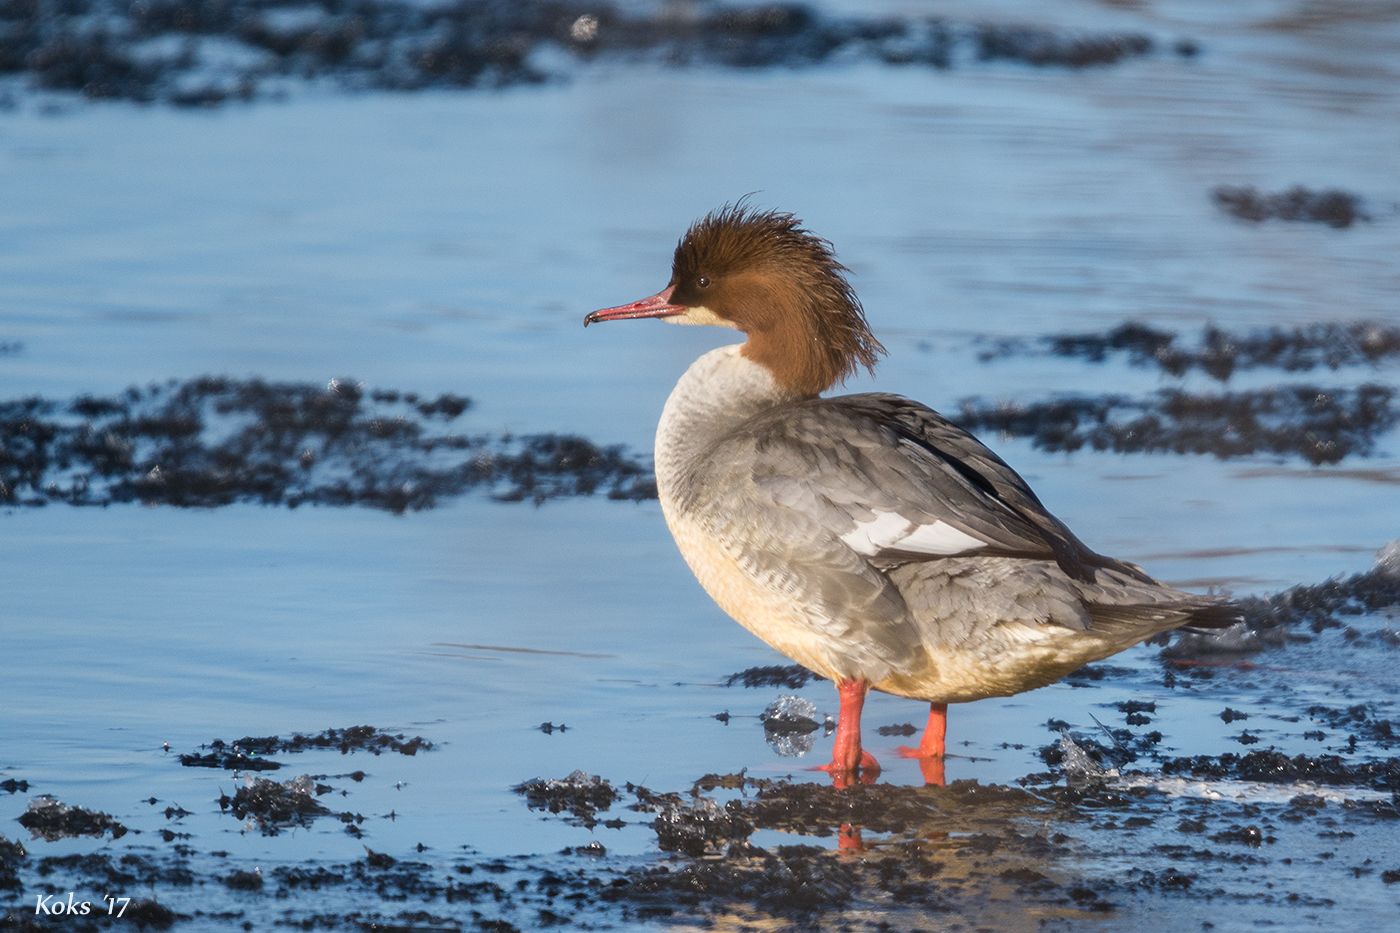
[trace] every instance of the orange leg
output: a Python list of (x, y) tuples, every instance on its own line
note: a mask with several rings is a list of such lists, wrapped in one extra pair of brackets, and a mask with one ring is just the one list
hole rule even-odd
[(919, 749), (920, 757), (942, 757), (946, 754), (947, 703), (932, 703), (928, 722), (920, 742)]
[(928, 723), (921, 739), (918, 750), (902, 746), (897, 750), (902, 757), (910, 757), (919, 759), (921, 770), (927, 784), (941, 786), (945, 784), (944, 758), (946, 753), (947, 703), (932, 703)]
[(840, 705), (837, 728), (834, 741), (833, 758), (831, 764), (813, 769), (830, 772), (840, 788), (847, 786), (849, 777), (864, 768), (866, 774), (861, 778), (869, 784), (880, 769), (876, 760), (861, 748), (860, 721), (863, 705), (870, 684), (860, 679), (837, 682)]

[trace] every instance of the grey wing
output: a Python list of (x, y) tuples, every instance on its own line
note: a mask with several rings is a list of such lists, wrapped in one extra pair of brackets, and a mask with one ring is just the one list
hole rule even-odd
[(908, 561), (971, 554), (1053, 559), (1075, 579), (1092, 579), (1086, 566), (1108, 566), (1149, 580), (1138, 568), (1094, 554), (1046, 510), (1022, 478), (978, 440), (926, 407), (894, 395), (871, 394), (812, 400), (788, 406), (753, 420), (746, 429), (766, 451), (754, 480), (770, 489), (777, 502), (807, 512), (877, 566), (891, 567)]
[(893, 671), (910, 672), (920, 664), (923, 648), (917, 632), (910, 624), (902, 594), (881, 571), (843, 543), (830, 522), (837, 516), (813, 500), (771, 481), (776, 470), (799, 476), (807, 472), (822, 472), (820, 453), (797, 445), (776, 444), (761, 431), (741, 430), (720, 441), (693, 473), (680, 507), (707, 530), (749, 577), (771, 591), (785, 594), (807, 629), (832, 643), (832, 654), (851, 666), (843, 675), (878, 680)]
[[(889, 578), (893, 568), (950, 558), (1020, 559), (1074, 585), (1037, 587), (1037, 599), (1007, 617), (1077, 629), (1140, 616), (1153, 600), (1131, 590), (1161, 587), (1138, 567), (1094, 553), (1047, 511), (1022, 478), (977, 439), (924, 406), (894, 395), (870, 394), (811, 400), (783, 406), (750, 420), (717, 443), (692, 478), (690, 508), (752, 578), (788, 594), (808, 608), (809, 625), (877, 657), (895, 671), (917, 661), (922, 637), (902, 589)], [(1183, 608), (1176, 592), (1166, 590), (1172, 616), (1196, 615), (1214, 600)]]
[(932, 465), (944, 481), (938, 488), (950, 513), (944, 520), (958, 527), (967, 526), (975, 535), (987, 537), (989, 547), (980, 554), (999, 554), (1032, 558), (1051, 556), (1071, 578), (1091, 583), (1096, 575), (1088, 568), (1106, 568), (1151, 583), (1152, 579), (1137, 566), (1100, 555), (1085, 546), (1059, 519), (1049, 513), (1025, 481), (1015, 471), (975, 437), (926, 407), (898, 396), (871, 394), (848, 397), (850, 406), (889, 427), (911, 448), (914, 460), (924, 466)]
[(754, 581), (788, 596), (809, 629), (838, 641), (870, 677), (878, 670), (907, 670), (919, 662), (922, 640), (900, 591), (884, 572), (900, 564), (970, 553), (1020, 556), (1052, 560), (1078, 543), (1063, 529), (1063, 546), (1049, 540), (1044, 529), (1062, 530), (1015, 473), (983, 445), (930, 410), (893, 395), (862, 395), (787, 404), (749, 420), (713, 445), (694, 468), (679, 505), (706, 528)]

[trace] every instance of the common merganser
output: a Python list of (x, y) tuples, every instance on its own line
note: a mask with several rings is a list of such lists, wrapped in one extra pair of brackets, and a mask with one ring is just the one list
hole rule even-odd
[(925, 760), (925, 778), (941, 784), (948, 703), (1011, 695), (1045, 685), (1080, 667), (1182, 624), (1215, 628), (1238, 619), (1231, 605), (1164, 586), (1133, 564), (1096, 554), (1045, 508), (1022, 478), (978, 440), (922, 404), (888, 393), (819, 397), (884, 352), (829, 243), (811, 234), (792, 214), (759, 211), (740, 204), (722, 208), (692, 225), (675, 250), (670, 283), (654, 296), (588, 314), (583, 323), (654, 317), (673, 323), (718, 325), (740, 330), (748, 339), (704, 354), (684, 373), (665, 404), (656, 435), (655, 466), (661, 507), (676, 543), (704, 588), (729, 615), (777, 650), (837, 684), (840, 706), (832, 763), (821, 768), (848, 782), (853, 773), (871, 781), (879, 763), (860, 747), (860, 713), (868, 689), (930, 702), (930, 717), (918, 749), (900, 752)]

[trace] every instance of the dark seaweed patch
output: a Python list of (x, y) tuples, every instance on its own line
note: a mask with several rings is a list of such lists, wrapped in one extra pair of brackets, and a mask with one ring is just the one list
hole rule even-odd
[(826, 679), (800, 665), (793, 665), (771, 665), (750, 668), (730, 675), (724, 682), (724, 686), (733, 686), (738, 683), (747, 688), (758, 687), (785, 687), (789, 689), (798, 689), (804, 686), (810, 681), (820, 681)]
[(636, 500), (656, 497), (650, 468), (618, 446), (602, 448), (582, 438), (562, 435), (468, 436), (444, 430), (471, 404), (467, 398), (448, 394), (427, 401), (411, 393), (365, 391), (352, 380), (332, 380), (327, 386), (206, 377), (128, 390), (118, 397), (81, 397), (65, 404), (34, 397), (0, 403), (0, 503), (36, 506), (52, 501), (99, 506), (122, 502), (208, 507), (247, 502), (275, 505), (364, 505), (398, 512), (431, 508), (441, 499), (483, 487), (503, 501), (533, 501), (605, 491), (610, 498)]
[[(1226, 908), (1234, 902), (1328, 907), (1333, 902), (1288, 888), (1317, 882), (1316, 868), (1279, 857), (1302, 837), (1328, 839), (1314, 866), (1333, 857), (1361, 859), (1343, 847), (1370, 824), (1384, 834), (1400, 816), (1392, 804), (1377, 801), (1336, 804), (1302, 793), (1285, 805), (1173, 800), (1157, 793), (1119, 791), (1105, 784), (1078, 789), (1038, 788), (1035, 793), (965, 781), (945, 787), (856, 786), (845, 789), (734, 775), (702, 777), (695, 785), (743, 794), (723, 805), (693, 792), (657, 794), (636, 787), (640, 808), (659, 814), (651, 826), (668, 857), (576, 859), (577, 854), (603, 854), (601, 845), (572, 847), (560, 855), (499, 859), (456, 855), (447, 866), (374, 851), (349, 864), (278, 865), (264, 872), (253, 862), (230, 862), (222, 851), (201, 875), (190, 872), (187, 847), (175, 859), (152, 854), (62, 856), (19, 865), (24, 881), (51, 892), (102, 886), (147, 889), (152, 898), (173, 888), (194, 889), (202, 900), (221, 887), (242, 911), (198, 916), (230, 927), (283, 925), (305, 929), (478, 930), (496, 933), (560, 926), (593, 929), (672, 918), (699, 926), (801, 930), (824, 928), (876, 933), (899, 929), (1013, 929), (1028, 916), (1071, 920), (1113, 910), (1124, 897), (1151, 911), (1163, 896)], [(1188, 759), (1192, 773), (1245, 773), (1273, 766), (1252, 756)], [(838, 840), (840, 852), (805, 842), (759, 848), (748, 840), (756, 828)], [(1132, 830), (1109, 838), (1115, 866), (1099, 876), (1082, 876), (1087, 856), (1103, 841), (1084, 834)], [(1363, 884), (1390, 883), (1369, 859), (1342, 874)], [(19, 907), (0, 917), (3, 929), (50, 929), (29, 925)], [(575, 773), (563, 782), (530, 782), (612, 787), (609, 781)], [(150, 924), (193, 919), (151, 910)], [(81, 919), (64, 921), (78, 930), (91, 929)], [(893, 834), (866, 840), (863, 831)], [(336, 907), (353, 897), (353, 911)]]
[(155, 930), (168, 930), (179, 920), (188, 919), (188, 917), (178, 914), (153, 899), (141, 898), (132, 901), (121, 918), (135, 924), (140, 931), (148, 927)]
[(851, 900), (859, 885), (860, 873), (856, 866), (843, 863), (818, 850), (819, 854), (806, 852), (762, 859), (752, 864), (736, 860), (698, 861), (672, 868), (662, 866), (635, 874), (627, 880), (628, 884), (604, 891), (604, 899), (649, 905), (669, 916), (678, 904), (693, 908), (704, 902), (750, 904), (764, 911), (782, 916), (803, 915), (840, 908)]
[(1323, 323), (1286, 328), (1277, 326), (1238, 334), (1207, 326), (1194, 346), (1184, 344), (1175, 333), (1159, 330), (1139, 322), (1126, 322), (1106, 332), (1049, 335), (1031, 340), (1004, 338), (978, 353), (983, 362), (1016, 355), (1047, 354), (1099, 364), (1111, 357), (1124, 356), (1134, 366), (1154, 366), (1176, 377), (1196, 368), (1224, 382), (1237, 370), (1271, 368), (1300, 373), (1324, 366), (1334, 370), (1347, 366), (1380, 364), (1400, 358), (1400, 327), (1363, 321), (1348, 323)]
[(664, 851), (679, 852), (694, 857), (722, 854), (735, 844), (740, 843), (753, 833), (754, 827), (743, 815), (743, 806), (735, 800), (724, 806), (705, 798), (700, 798), (690, 803), (670, 804), (660, 809), (652, 825), (656, 833), (659, 847)]
[(238, 788), (232, 798), (222, 793), (218, 801), (221, 809), (229, 811), (237, 818), (252, 820), (265, 835), (276, 835), (285, 827), (310, 825), (316, 817), (330, 814), (330, 810), (318, 803), (316, 797), (331, 790), (329, 786), (317, 784), (308, 774), (282, 783), (250, 776), (244, 786)]
[(1153, 42), (1149, 37), (1139, 34), (1087, 36), (1060, 35), (1044, 28), (988, 24), (974, 27), (977, 58), (984, 60), (1015, 60), (1038, 66), (1057, 65), (1079, 68), (1089, 66), (1115, 64), (1126, 58), (1141, 56), (1152, 52)]
[(1211, 190), (1211, 198), (1219, 209), (1237, 218), (1256, 223), (1271, 219), (1299, 222), (1322, 223), (1337, 229), (1346, 228), (1357, 222), (1371, 219), (1361, 206), (1363, 200), (1355, 194), (1335, 189), (1314, 191), (1303, 186), (1296, 186), (1277, 194), (1267, 194), (1251, 186), (1220, 185)]
[(526, 797), (528, 807), (556, 814), (568, 810), (578, 823), (590, 829), (597, 825), (596, 812), (608, 810), (621, 796), (609, 782), (597, 776), (576, 770), (563, 779), (531, 779), (511, 789)]
[(264, 741), (265, 753), (284, 752), (299, 752), (309, 749), (334, 749), (345, 755), (362, 750), (378, 756), (387, 751), (409, 756), (434, 748), (433, 743), (418, 735), (410, 739), (402, 733), (392, 733), (366, 725), (337, 730), (332, 728), (313, 735), (294, 733), (290, 739), (280, 740), (275, 736)]
[(911, 723), (906, 723), (899, 725), (890, 725), (878, 727), (877, 732), (879, 735), (888, 737), (895, 736), (901, 736), (906, 737), (915, 735), (919, 730)]
[(80, 836), (101, 836), (110, 832), (114, 841), (126, 834), (127, 828), (107, 814), (67, 805), (51, 797), (44, 796), (31, 800), (25, 813), (18, 818), (18, 822), (32, 833), (34, 838), (42, 838), (49, 841)]
[(946, 787), (904, 787), (886, 784), (856, 785), (841, 791), (816, 784), (779, 782), (758, 790), (754, 799), (744, 802), (743, 815), (757, 827), (822, 836), (831, 835), (843, 825), (858, 825), (876, 832), (898, 832), (909, 826), (936, 822), (939, 818), (952, 816), (959, 807), (1015, 810), (1021, 808), (1038, 806), (1040, 802), (1026, 792), (1009, 788), (979, 785), (976, 781), (958, 781)]
[[(58, 872), (67, 872), (87, 880), (93, 880), (116, 886), (136, 884), (139, 879), (133, 869), (140, 864), (139, 860), (128, 861), (124, 858), (117, 862), (111, 855), (100, 853), (47, 857), (39, 860), (36, 867), (39, 875), (46, 878)], [(160, 880), (157, 876), (149, 880)]]
[[(273, 0), (140, 0), (132, 5), (114, 0), (77, 0), (56, 4), (20, 1), (0, 4), (0, 73), (27, 73), (37, 87), (79, 92), (92, 99), (164, 100), (179, 106), (208, 106), (258, 96), (260, 84), (273, 78), (333, 76), (351, 88), (499, 87), (547, 80), (534, 53), (543, 46), (562, 48), (582, 62), (601, 57), (742, 68), (811, 66), (842, 56), (861, 57), (888, 64), (949, 68), (961, 46), (979, 60), (1012, 60), (1036, 66), (1084, 67), (1109, 65), (1153, 51), (1153, 40), (1140, 34), (1060, 33), (1038, 27), (956, 24), (930, 17), (831, 17), (804, 5), (775, 3), (743, 7), (662, 7), (655, 11), (552, 0), (459, 0), (444, 4), (411, 3), (404, 0), (360, 0), (350, 5), (323, 0), (289, 9)], [(246, 50), (245, 61), (204, 65), (202, 40), (216, 38)], [(182, 40), (165, 46), (150, 41), (164, 37)]]
[[(1246, 597), (1237, 601), (1251, 630), (1260, 630), (1285, 625), (1307, 626), (1315, 633), (1343, 626), (1337, 616), (1357, 616), (1382, 610), (1400, 604), (1400, 576), (1390, 562), (1382, 559), (1370, 570), (1343, 578), (1335, 578), (1320, 584), (1298, 585), (1268, 597)], [(1209, 637), (1184, 635), (1183, 639)]]
[(1135, 884), (1143, 888), (1154, 889), (1162, 891), (1183, 891), (1189, 889), (1196, 880), (1196, 876), (1183, 873), (1174, 868), (1168, 868), (1159, 874), (1151, 871), (1141, 871)]
[(261, 890), (264, 883), (263, 875), (260, 870), (255, 869), (251, 871), (236, 871), (221, 879), (224, 885), (232, 890), (251, 891)]
[[(1076, 686), (1088, 686), (1091, 682), (1096, 683), (1111, 677), (1122, 677), (1133, 673), (1133, 669), (1103, 664), (1091, 664), (1082, 667), (1066, 675), (1063, 679)], [(1051, 728), (1055, 731), (1068, 726), (1062, 725)]]
[(1400, 757), (1373, 761), (1351, 762), (1337, 755), (1306, 756), (1301, 754), (1291, 757), (1271, 749), (1249, 752), (1245, 754), (1225, 753), (1218, 756), (1203, 756), (1167, 758), (1161, 762), (1161, 771), (1169, 776), (1178, 774), (1211, 779), (1234, 779), (1267, 783), (1290, 784), (1304, 781), (1322, 785), (1371, 787), (1382, 790), (1400, 790)]
[(17, 892), (21, 890), (23, 886), (18, 876), (18, 870), (20, 866), (27, 858), (27, 853), (23, 845), (18, 842), (12, 842), (0, 834), (0, 891), (8, 890)]
[(296, 753), (311, 749), (334, 749), (344, 755), (362, 751), (377, 755), (390, 751), (409, 756), (434, 748), (433, 743), (418, 735), (409, 740), (403, 733), (391, 733), (367, 725), (336, 729), (328, 729), (316, 734), (295, 733), (285, 740), (277, 736), (259, 737), (246, 736), (229, 744), (218, 738), (200, 748), (207, 751), (178, 756), (180, 763), (187, 767), (204, 767), (241, 771), (278, 770), (282, 765), (263, 756), (285, 753)]
[[(1016, 816), (1046, 810), (1046, 802), (1022, 791), (963, 782), (944, 788), (857, 785), (844, 791), (817, 784), (744, 781), (759, 791), (754, 798), (719, 803), (702, 798), (677, 810), (704, 814), (702, 829), (680, 839), (672, 838), (673, 821), (658, 819), (653, 825), (664, 849), (687, 853), (694, 861), (674, 859), (659, 866), (632, 870), (601, 891), (602, 900), (656, 911), (655, 916), (734, 913), (783, 918), (800, 930), (813, 926), (817, 913), (835, 923), (831, 910), (869, 910), (876, 904), (897, 904), (918, 912), (963, 910), (987, 896), (987, 884), (1014, 886), (1019, 895), (1034, 898), (1055, 892), (1059, 885), (1029, 867), (1063, 850), (1043, 839), (1019, 835), (1011, 826)], [(839, 838), (845, 856), (813, 845), (780, 845), (764, 851), (733, 837), (758, 828)], [(901, 832), (905, 835), (866, 852), (861, 836), (862, 830)], [(973, 861), (968, 873), (950, 871), (940, 856)], [(675, 795), (648, 795), (648, 799), (675, 799)], [(873, 929), (890, 929), (888, 922), (879, 922)]]
[(1236, 824), (1226, 830), (1210, 836), (1210, 841), (1218, 843), (1231, 843), (1244, 845), (1254, 848), (1260, 847), (1265, 841), (1272, 842), (1276, 841), (1275, 837), (1268, 836), (1257, 826), (1240, 826)]
[(1355, 389), (1323, 389), (1305, 385), (1283, 386), (1245, 392), (1203, 395), (1168, 389), (1141, 400), (1118, 395), (1064, 397), (1053, 401), (1027, 404), (987, 403), (977, 399), (964, 400), (954, 421), (968, 430), (994, 430), (1010, 436), (1031, 438), (1035, 447), (1054, 452), (1071, 452), (1083, 448), (1124, 453), (1212, 454), (1220, 458), (1267, 454), (1300, 456), (1315, 465), (1336, 463), (1349, 456), (1372, 453), (1376, 438), (1400, 422), (1400, 413), (1394, 405), (1395, 389), (1369, 383)]
[(273, 869), (271, 873), (274, 879), (285, 888), (292, 889), (318, 890), (343, 885), (347, 879), (344, 873), (333, 871), (322, 866), (303, 868), (280, 866)]
[(773, 785), (774, 781), (770, 779), (749, 777), (745, 770), (741, 772), (723, 775), (713, 774), (707, 774), (696, 780), (692, 788), (692, 796), (699, 796), (701, 791), (708, 792), (719, 788), (741, 790), (752, 788), (765, 788)]
[(210, 749), (203, 754), (197, 753), (183, 754), (179, 756), (180, 763), (187, 767), (203, 767), (239, 771), (267, 771), (281, 769), (281, 763), (252, 755), (239, 748), (236, 743), (230, 747), (220, 740), (216, 740), (210, 745), (204, 747)]
[(1305, 711), (1311, 719), (1325, 723), (1332, 729), (1349, 733), (1349, 738), (1353, 743), (1360, 738), (1384, 748), (1392, 747), (1400, 742), (1400, 724), (1384, 718), (1377, 718), (1365, 704), (1357, 704), (1342, 710), (1320, 705), (1311, 706)]

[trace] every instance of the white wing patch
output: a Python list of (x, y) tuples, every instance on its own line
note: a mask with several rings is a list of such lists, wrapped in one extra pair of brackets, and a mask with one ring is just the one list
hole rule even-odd
[(941, 521), (936, 521), (932, 524), (916, 526), (906, 535), (896, 543), (900, 549), (928, 553), (949, 555), (985, 547), (988, 543), (963, 532)]
[(986, 546), (986, 542), (964, 533), (940, 520), (931, 524), (917, 525), (895, 512), (875, 511), (875, 518), (865, 522), (858, 522), (855, 529), (842, 536), (840, 540), (859, 553), (870, 557), (887, 549), (946, 556), (962, 553)]

